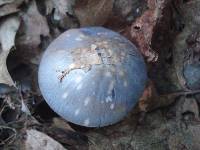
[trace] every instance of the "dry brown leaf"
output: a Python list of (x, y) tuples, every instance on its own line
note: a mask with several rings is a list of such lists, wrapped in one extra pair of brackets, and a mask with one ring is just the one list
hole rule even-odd
[(183, 118), (184, 113), (187, 117), (187, 113), (190, 113), (188, 114), (192, 113), (194, 117), (193, 120), (199, 120), (199, 110), (198, 105), (195, 99), (191, 97), (192, 98), (190, 98), (184, 96), (180, 97), (180, 100), (179, 100), (175, 109), (176, 109), (176, 118), (180, 119)]
[[(169, 39), (164, 39), (167, 38), (172, 35), (168, 34), (166, 37), (166, 32), (168, 32), (172, 29), (169, 29), (171, 21), (171, 17), (169, 12), (171, 11), (171, 0), (164, 0), (160, 1), (154, 0), (147, 0), (148, 8), (142, 15), (141, 17), (137, 18), (135, 22), (132, 23), (131, 27), (127, 27), (125, 31), (125, 35), (130, 38), (130, 40), (134, 42), (140, 50), (141, 51), (143, 55), (147, 57), (147, 61), (152, 62), (156, 62), (158, 58), (158, 54), (154, 51), (158, 50), (157, 51), (161, 49), (166, 41), (169, 41)], [(163, 40), (158, 42), (157, 42), (162, 35)], [(157, 35), (158, 33), (159, 31), (159, 36)]]
[(173, 55), (174, 65), (176, 69), (176, 72), (179, 82), (183, 89), (188, 89), (187, 84), (187, 82), (183, 74), (184, 70), (184, 65), (189, 62), (187, 62), (190, 57), (191, 60), (191, 56), (200, 57), (199, 52), (195, 53), (193, 51), (195, 48), (193, 44), (198, 44), (198, 42), (196, 41), (191, 44), (188, 43), (192, 35), (196, 32), (196, 33), (200, 32), (199, 28), (200, 22), (200, 10), (199, 12), (200, 5), (200, 1), (198, 0), (194, 0), (192, 1), (188, 1), (188, 2), (181, 5), (180, 10), (182, 18), (184, 22), (184, 28), (181, 33), (177, 35), (175, 41), (174, 39), (174, 44)]
[[(78, 23), (76, 17), (74, 17), (74, 12), (73, 7), (75, 3), (75, 0), (47, 0), (45, 1), (46, 11), (46, 15), (47, 15), (51, 16), (51, 23), (54, 25), (49, 27), (53, 28), (52, 27), (56, 27), (60, 29), (65, 30), (72, 28), (74, 28), (78, 26)], [(53, 29), (55, 33), (55, 28)]]
[(49, 36), (49, 29), (46, 18), (40, 14), (36, 5), (36, 3), (34, 0), (30, 2), (27, 12), (24, 14), (22, 14), (23, 25), (21, 31), (20, 29), (22, 35), (18, 37), (17, 42), (20, 46), (24, 46), (25, 50), (30, 49), (34, 50), (41, 42), (41, 35), (45, 37), (45, 36)]
[(189, 125), (186, 130), (182, 129), (181, 131), (183, 132), (177, 132), (172, 134), (168, 137), (168, 141), (169, 149), (172, 150), (199, 150), (200, 144), (200, 137), (199, 139), (200, 132), (200, 128), (199, 124), (197, 125)]
[(87, 1), (82, 1), (75, 5), (75, 13), (78, 18), (79, 21), (81, 26), (90, 26), (99, 25), (99, 26), (104, 24), (107, 20), (109, 16), (110, 16), (112, 12), (113, 4), (114, 0), (85, 0)]
[(6, 60), (11, 48), (14, 46), (15, 40), (15, 36), (20, 24), (19, 18), (15, 16), (12, 16), (5, 19), (0, 26), (0, 41), (1, 45), (0, 58), (0, 83), (2, 83), (10, 85), (10, 86), (15, 84), (14, 83), (10, 76), (8, 71), (7, 68), (6, 64)]
[(144, 111), (145, 112), (153, 108), (154, 108), (155, 104), (155, 102), (158, 98), (158, 95), (155, 87), (152, 81), (150, 81), (144, 91), (143, 94), (139, 100), (139, 105), (138, 103), (139, 109), (140, 111)]
[(73, 10), (72, 8), (75, 2), (75, 0), (47, 0), (45, 1), (46, 7), (46, 13), (47, 15), (51, 13), (54, 8), (55, 8), (54, 17), (56, 20), (60, 20), (60, 17), (66, 16), (66, 13), (73, 14)]
[(7, 4), (2, 6), (1, 8), (0, 6), (0, 17), (14, 13), (18, 12), (20, 10), (16, 7), (18, 7), (18, 5), (11, 3), (12, 4)]
[(0, 6), (6, 4), (14, 2), (16, 0), (0, 0)]
[(29, 4), (27, 9), (25, 12), (21, 13), (22, 22), (16, 39), (16, 46), (18, 50), (18, 54), (24, 63), (31, 63), (33, 59), (33, 61), (39, 62), (38, 58), (40, 58), (41, 50), (41, 44), (43, 47), (44, 41), (42, 44), (41, 40), (48, 39), (49, 39), (49, 28), (46, 17), (42, 16), (39, 11), (36, 4), (35, 0), (31, 0)]
[(25, 1), (25, 2), (29, 0), (0, 0), (0, 6), (7, 4), (12, 4), (19, 5), (23, 2)]
[(53, 119), (53, 125), (54, 127), (66, 130), (69, 130), (75, 132), (75, 130), (66, 122), (68, 121), (66, 121), (61, 118), (56, 117), (54, 118)]
[(188, 148), (189, 147), (194, 150), (198, 150), (200, 147), (200, 137), (199, 139), (200, 131), (200, 126), (198, 125), (194, 126), (189, 126), (189, 127), (184, 137), (185, 137), (186, 140), (185, 141), (186, 142), (187, 142), (186, 139), (187, 140), (192, 144), (188, 144)]
[(47, 135), (43, 133), (36, 130), (30, 129), (32, 130), (28, 130), (26, 131), (27, 135), (27, 138), (25, 142), (25, 149), (30, 150), (66, 150), (62, 145)]
[(13, 14), (20, 11), (19, 6), (25, 1), (27, 0), (2, 0), (4, 1), (0, 0), (0, 17), (2, 17), (8, 15)]
[(148, 61), (156, 61), (158, 56), (157, 55), (150, 47), (153, 33), (153, 30), (156, 24), (157, 18), (158, 16), (156, 12), (157, 10), (156, 4), (153, 3), (156, 3), (156, 0), (148, 0), (148, 5), (149, 9), (143, 13), (143, 15), (134, 22), (131, 27), (131, 35), (137, 43), (139, 47), (142, 52), (148, 59)]
[(52, 0), (45, 0), (46, 11), (46, 15), (48, 15), (52, 13), (54, 7), (53, 2)]

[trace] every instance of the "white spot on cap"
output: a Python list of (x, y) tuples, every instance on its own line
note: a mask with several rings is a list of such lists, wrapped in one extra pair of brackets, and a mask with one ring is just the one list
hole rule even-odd
[(76, 117), (80, 112), (80, 109), (76, 109), (75, 114)]
[(115, 82), (116, 81), (112, 80), (109, 85), (108, 90), (108, 94), (112, 94), (111, 93), (114, 87)]
[(120, 70), (119, 73), (120, 76), (124, 76), (124, 71)]
[(101, 104), (104, 104), (104, 101), (102, 99)]
[(113, 110), (115, 106), (116, 105), (112, 103), (110, 106), (110, 109)]
[(82, 84), (79, 84), (76, 89), (79, 90), (82, 88)]
[(62, 98), (66, 99), (68, 95), (68, 92), (65, 92), (62, 96)]
[(115, 67), (112, 66), (110, 67), (112, 72), (116, 72), (116, 71)]
[(125, 52), (121, 52), (121, 56), (124, 57), (126, 56)]
[(71, 35), (70, 34), (66, 34), (66, 37), (70, 37)]
[(89, 118), (86, 119), (86, 121), (85, 119), (83, 124), (86, 126), (88, 126), (90, 122)]
[(83, 79), (81, 78), (83, 77), (79, 76), (77, 78), (76, 76), (75, 82), (78, 83)]
[(87, 97), (84, 101), (84, 106), (87, 106), (91, 99), (89, 98), (91, 97)]
[(66, 50), (62, 49), (60, 50), (58, 50), (57, 53), (66, 53)]
[(128, 85), (127, 81), (125, 80), (123, 84), (125, 88), (126, 87), (128, 86)]
[(107, 35), (107, 32), (98, 32), (97, 35)]
[(80, 37), (78, 37), (74, 40), (79, 41), (81, 41), (84, 40)]
[(83, 34), (81, 34), (80, 37), (82, 38), (87, 37)]
[(105, 73), (106, 78), (107, 77), (111, 77), (112, 76), (111, 72), (107, 71)]
[(112, 102), (112, 100), (111, 96), (107, 96), (109, 97), (106, 97), (106, 103), (111, 102)]
[(115, 36), (114, 39), (119, 40), (121, 39), (117, 36)]

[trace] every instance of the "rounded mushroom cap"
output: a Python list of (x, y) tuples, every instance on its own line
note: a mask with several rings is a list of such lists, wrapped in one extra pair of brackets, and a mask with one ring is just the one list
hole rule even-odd
[(47, 102), (53, 110), (68, 121), (80, 125), (90, 127), (101, 127), (113, 124), (123, 119), (136, 103), (143, 92), (147, 79), (146, 69), (144, 61), (140, 53), (132, 43), (119, 34), (103, 27), (86, 27), (88, 28), (70, 29), (62, 34), (49, 45), (42, 58), (39, 68), (39, 84), (41, 92)]

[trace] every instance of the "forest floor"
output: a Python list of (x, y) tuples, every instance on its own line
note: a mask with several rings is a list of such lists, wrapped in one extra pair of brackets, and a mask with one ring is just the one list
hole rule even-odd
[[(95, 150), (200, 150), (200, 120), (199, 115), (200, 95), (200, 1), (198, 0), (88, 0), (0, 0), (0, 85), (0, 149), (11, 150), (25, 149), (32, 150), (44, 149), (45, 150), (88, 150), (86, 149)], [(75, 125), (66, 121), (61, 118), (51, 110), (44, 100), (39, 90), (37, 78), (38, 67), (42, 53), (51, 42), (64, 31), (73, 28), (83, 27), (86, 26), (103, 26), (120, 33), (136, 45), (143, 55), (147, 65), (149, 81), (144, 92), (137, 105), (129, 115), (123, 120), (117, 124), (101, 128), (88, 128)]]

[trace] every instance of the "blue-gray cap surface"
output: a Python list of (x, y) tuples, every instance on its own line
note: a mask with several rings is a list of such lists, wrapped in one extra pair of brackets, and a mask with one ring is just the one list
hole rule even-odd
[(42, 95), (46, 101), (54, 111), (68, 121), (80, 125), (90, 127), (100, 127), (110, 125), (122, 120), (135, 105), (139, 99), (143, 92), (147, 79), (146, 67), (143, 58), (140, 53), (132, 43), (119, 34), (103, 27), (85, 27), (87, 28), (71, 29), (65, 32), (52, 42), (44, 53), (39, 66), (39, 84)]

